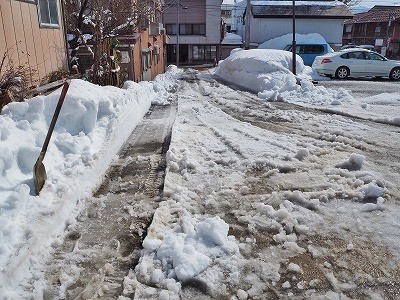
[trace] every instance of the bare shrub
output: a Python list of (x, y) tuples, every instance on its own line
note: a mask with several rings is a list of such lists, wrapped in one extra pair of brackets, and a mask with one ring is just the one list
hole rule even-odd
[[(6, 50), (2, 57), (0, 65), (0, 111), (4, 106), (13, 101), (23, 101), (24, 98), (28, 91), (28, 86), (33, 72), (35, 71), (25, 65), (15, 66), (14, 62), (9, 58), (9, 50)], [(9, 62), (6, 64), (7, 57)]]

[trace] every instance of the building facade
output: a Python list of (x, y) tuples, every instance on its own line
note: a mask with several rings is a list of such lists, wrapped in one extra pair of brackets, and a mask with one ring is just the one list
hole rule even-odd
[(163, 12), (164, 25), (167, 33), (170, 38), (170, 41), (167, 47), (167, 62), (179, 65), (183, 65), (211, 63), (220, 56), (220, 43), (223, 36), (222, 30), (221, 11), (222, 0), (181, 0), (177, 1), (171, 0), (167, 0)]
[[(119, 5), (113, 15), (115, 22), (113, 25), (113, 30), (108, 32), (106, 38), (104, 38), (102, 52), (107, 54), (111, 58), (117, 58), (113, 61), (116, 80), (110, 80), (108, 84), (121, 85), (124, 81), (129, 80), (137, 82), (144, 80), (152, 80), (158, 75), (165, 71), (166, 46), (167, 38), (162, 22), (162, 8), (164, 5), (164, 0), (125, 0), (122, 2), (114, 2), (114, 4)], [(79, 67), (81, 74), (91, 69), (94, 62), (94, 53), (95, 43), (93, 37), (96, 30), (88, 21), (86, 25), (84, 22), (79, 30), (69, 30), (70, 52), (73, 48), (76, 52), (70, 56), (76, 56), (79, 63)], [(81, 44), (76, 48), (72, 43), (76, 37), (76, 31), (80, 31), (86, 42)], [(76, 8), (66, 5), (66, 10), (71, 16)], [(85, 14), (90, 15), (90, 9)]]
[[(288, 1), (252, 1), (250, 19), (244, 21), (250, 23), (250, 47), (257, 47), (262, 43), (268, 40), (294, 32), (293, 31), (293, 8), (295, 12), (295, 29), (297, 34), (304, 34), (319, 33), (334, 50), (341, 48), (342, 40), (343, 24), (346, 19), (350, 19), (353, 15), (345, 4), (335, 1), (328, 0), (322, 1), (316, 1), (306, 0), (308, 1), (295, 2), (295, 7)], [(245, 33), (242, 38), (246, 39)]]
[(29, 86), (36, 86), (49, 74), (61, 68), (67, 68), (68, 60), (66, 38), (64, 27), (62, 1), (56, 0), (0, 0), (0, 55), (5, 58), (2, 67), (1, 73), (11, 64), (15, 67), (22, 66), (31, 70), (30, 82)]
[(355, 14), (353, 19), (349, 20), (346, 20), (343, 30), (343, 45), (353, 44), (354, 45), (373, 45), (376, 51), (389, 58), (396, 59), (400, 59), (400, 6), (375, 6), (367, 12)]

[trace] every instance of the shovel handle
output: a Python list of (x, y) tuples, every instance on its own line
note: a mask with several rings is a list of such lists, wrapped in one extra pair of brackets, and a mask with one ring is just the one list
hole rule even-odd
[(70, 84), (70, 80), (68, 80), (64, 83), (63, 88), (61, 94), (54, 113), (52, 120), (50, 124), (48, 132), (46, 136), (46, 138), (41, 151), (41, 155), (44, 159), (45, 152), (46, 153), (49, 142), (56, 123), (59, 114), (66, 95)]

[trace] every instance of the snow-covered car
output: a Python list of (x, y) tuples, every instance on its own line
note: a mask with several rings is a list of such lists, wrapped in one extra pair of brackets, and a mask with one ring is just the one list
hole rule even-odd
[(340, 79), (344, 79), (350, 76), (355, 77), (388, 77), (393, 80), (400, 80), (400, 61), (390, 60), (375, 52), (359, 48), (353, 48), (339, 51), (316, 57), (311, 67), (320, 75), (324, 75), (330, 77), (334, 76)]

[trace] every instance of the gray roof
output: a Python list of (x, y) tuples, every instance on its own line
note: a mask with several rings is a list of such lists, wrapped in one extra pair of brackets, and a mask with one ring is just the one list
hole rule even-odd
[[(322, 5), (320, 0), (319, 4), (295, 5), (295, 14), (296, 18), (311, 18), (348, 19), (353, 17), (353, 15), (346, 5)], [(262, 5), (256, 4), (251, 5), (251, 11), (254, 18), (285, 18), (292, 17), (292, 5), (270, 5), (266, 4)], [(267, 1), (262, 2), (266, 3)]]

